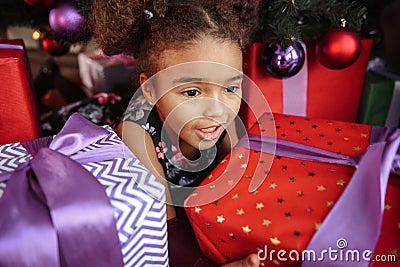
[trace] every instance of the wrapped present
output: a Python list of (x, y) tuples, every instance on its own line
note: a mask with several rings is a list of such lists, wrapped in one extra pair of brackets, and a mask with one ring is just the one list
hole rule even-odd
[(82, 100), (71, 103), (57, 110), (50, 111), (42, 115), (40, 120), (42, 127), (43, 134), (47, 136), (57, 134), (71, 115), (77, 112), (85, 118), (99, 126), (108, 125), (115, 129), (116, 127), (122, 120), (123, 115), (128, 105), (129, 99), (124, 99), (120, 96), (115, 94), (102, 92), (96, 94), (92, 97), (86, 98)]
[(13, 143), (0, 146), (0, 267), (41, 266), (47, 267), (68, 266), (133, 266), (168, 266), (168, 260), (165, 203), (165, 189), (161, 184), (137, 159), (110, 128), (97, 126), (76, 113), (72, 115), (60, 132), (56, 135), (19, 143)]
[(0, 86), (1, 90), (0, 99), (0, 144), (4, 144), (14, 142), (18, 142), (41, 137), (42, 133), (40, 128), (39, 117), (38, 103), (34, 89), (29, 61), (27, 56), (23, 39), (15, 39), (13, 40), (0, 40)]
[(130, 57), (122, 55), (107, 56), (99, 49), (93, 51), (80, 53), (78, 55), (79, 74), (88, 96), (91, 96), (96, 93), (100, 92), (104, 92), (122, 94), (121, 91), (127, 91), (132, 94), (133, 89), (138, 88), (138, 73), (136, 61)]
[(265, 113), (232, 151), (193, 192), (185, 201), (186, 212), (204, 254), (220, 264), (242, 258), (256, 252), (266, 266), (368, 266), (371, 260), (378, 260), (370, 266), (379, 266), (378, 258), (385, 259), (384, 266), (398, 266), (400, 247), (400, 180), (400, 158), (399, 154), (400, 130), (360, 124), (277, 114)]
[(257, 42), (250, 45), (245, 54), (244, 63), (244, 72), (255, 84), (259, 88), (256, 90), (248, 90), (244, 91), (243, 96), (248, 106), (262, 111), (253, 113), (248, 107), (244, 107), (241, 112), (242, 120), (246, 122), (247, 129), (251, 127), (259, 116), (265, 111), (265, 104), (260, 102), (260, 99), (265, 98), (273, 112), (317, 118), (354, 122), (356, 117), (371, 47), (373, 41), (369, 39), (362, 39), (362, 49), (359, 58), (350, 66), (344, 69), (338, 70), (329, 69), (320, 64), (317, 59), (315, 53), (315, 42), (308, 42), (304, 45), (306, 53), (306, 57), (304, 65), (299, 73), (292, 77), (284, 79), (277, 79), (270, 75), (265, 69), (262, 64), (262, 54), (266, 43), (262, 42)]
[(390, 127), (400, 127), (400, 75), (393, 72), (386, 66), (382, 59), (376, 58), (372, 60), (371, 59), (368, 68), (369, 70), (365, 78), (363, 91), (357, 117), (357, 122), (368, 124), (385, 126)]

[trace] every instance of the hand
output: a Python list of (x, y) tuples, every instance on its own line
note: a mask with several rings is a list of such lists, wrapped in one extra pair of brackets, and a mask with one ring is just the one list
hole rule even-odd
[(260, 260), (259, 260), (257, 255), (255, 254), (250, 254), (245, 258), (241, 260), (229, 263), (225, 265), (221, 266), (222, 267), (259, 267), (260, 265)]

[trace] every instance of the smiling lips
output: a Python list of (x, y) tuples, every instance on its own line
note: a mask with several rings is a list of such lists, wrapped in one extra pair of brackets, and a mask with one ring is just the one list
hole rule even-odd
[(215, 140), (219, 136), (222, 126), (221, 125), (210, 127), (198, 129), (196, 131), (199, 136), (201, 139), (210, 140)]

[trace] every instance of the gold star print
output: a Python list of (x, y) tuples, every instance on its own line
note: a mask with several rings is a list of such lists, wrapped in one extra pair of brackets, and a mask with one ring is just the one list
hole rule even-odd
[(211, 174), (206, 178), (211, 179), (213, 178), (213, 174)]
[(318, 185), (317, 187), (317, 191), (324, 191), (327, 189), (322, 185)]
[(331, 207), (335, 204), (334, 203), (333, 201), (327, 201), (327, 207)]
[(280, 262), (276, 259), (275, 260), (274, 258), (273, 263), (278, 266), (280, 265)]
[(252, 179), (252, 176), (250, 175), (246, 175), (246, 179), (248, 179), (248, 180)]
[(225, 174), (229, 173), (229, 170), (225, 169), (224, 171), (224, 175)]
[(345, 180), (340, 179), (336, 181), (338, 182), (335, 184), (342, 186), (343, 186), (345, 182), (343, 181)]
[(242, 226), (242, 229), (247, 235), (251, 230), (247, 224), (246, 226)]
[(233, 200), (239, 199), (237, 198), (239, 197), (238, 194), (233, 194), (231, 198)]
[(243, 154), (239, 154), (238, 157), (240, 159), (244, 158), (243, 157)]
[(390, 255), (394, 255), (397, 259), (399, 255), (399, 252), (396, 250), (398, 249), (393, 249), (395, 250), (390, 251)]
[(247, 164), (243, 163), (245, 164), (241, 164), (241, 167), (242, 169), (246, 169), (247, 168)]
[(301, 191), (297, 191), (297, 196), (299, 197), (303, 197), (304, 195), (305, 194)]
[(271, 221), (267, 219), (263, 219), (263, 221), (262, 225), (267, 226), (269, 226), (272, 222)]
[(347, 137), (342, 138), (345, 140), (343, 141), (349, 141), (351, 139)]
[(280, 244), (281, 243), (279, 239), (276, 237), (272, 238), (270, 238), (270, 242), (274, 245), (276, 246)]
[(228, 185), (232, 186), (234, 183), (234, 181), (232, 180), (228, 180)]
[(275, 189), (278, 185), (275, 183), (271, 183), (269, 187), (273, 189)]
[(259, 191), (255, 189), (250, 192), (250, 193), (254, 195), (256, 195), (258, 192)]
[(316, 223), (315, 226), (316, 231), (317, 230), (321, 227), (321, 223)]
[(385, 210), (390, 210), (391, 209), (391, 205), (387, 204), (385, 206)]
[(220, 162), (222, 163), (226, 163), (227, 161), (228, 160), (224, 159)]
[(198, 213), (199, 214), (202, 209), (200, 208), (202, 207), (195, 207), (195, 213)]
[(211, 191), (214, 191), (215, 189), (215, 185), (210, 185), (210, 187), (209, 187)]
[(367, 136), (367, 134), (365, 133), (361, 133), (361, 137), (366, 138)]
[(357, 146), (353, 147), (353, 150), (356, 151), (360, 151), (361, 149), (361, 147)]
[(261, 201), (260, 203), (256, 203), (256, 209), (261, 209), (265, 206), (264, 205)]
[(243, 209), (238, 209), (236, 212), (237, 215), (243, 215), (245, 213)]
[(225, 218), (224, 219), (223, 215), (219, 215), (218, 217), (217, 215), (217, 222), (220, 223), (224, 222)]
[(197, 194), (199, 193), (195, 192), (191, 194), (193, 197), (197, 197), (199, 195)]

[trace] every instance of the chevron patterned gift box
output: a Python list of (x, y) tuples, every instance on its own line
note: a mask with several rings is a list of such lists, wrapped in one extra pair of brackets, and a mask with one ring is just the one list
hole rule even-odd
[(167, 234), (164, 187), (158, 181), (123, 144), (122, 140), (107, 126), (101, 127), (93, 124), (76, 113), (71, 116), (60, 133), (53, 137), (48, 137), (21, 143), (13, 143), (0, 146), (0, 266), (6, 267), (35, 266), (47, 267), (76, 266), (116, 267), (121, 266), (168, 266)]

